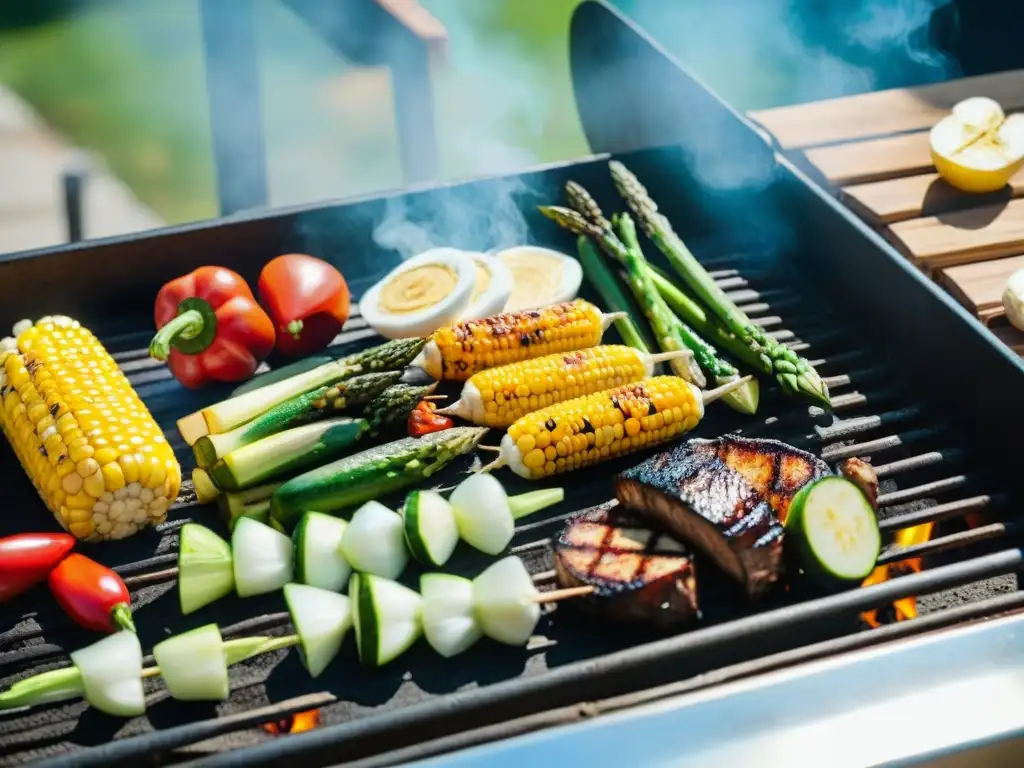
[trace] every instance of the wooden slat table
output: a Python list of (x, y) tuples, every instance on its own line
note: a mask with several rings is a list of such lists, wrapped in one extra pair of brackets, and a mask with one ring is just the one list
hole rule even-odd
[(878, 231), (920, 268), (933, 277), (1015, 351), (1024, 355), (1024, 335), (1007, 324), (1000, 297), (1007, 278), (1018, 268), (1024, 268), (1024, 170), (1001, 191), (987, 195), (969, 195), (952, 188), (938, 176), (930, 156), (928, 136), (930, 128), (949, 113), (951, 106), (970, 96), (988, 96), (999, 102), (1007, 112), (1024, 111), (1024, 70), (1015, 70), (915, 88), (891, 90), (754, 112), (748, 116), (770, 134), (780, 150), (836, 193), (848, 207)]

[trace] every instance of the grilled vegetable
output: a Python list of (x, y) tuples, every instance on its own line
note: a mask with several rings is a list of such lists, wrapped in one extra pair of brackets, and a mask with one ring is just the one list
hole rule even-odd
[(692, 439), (674, 451), (674, 455), (685, 456), (690, 465), (708, 467), (710, 472), (719, 466), (718, 462), (741, 475), (752, 487), (758, 498), (766, 500), (781, 522), (785, 523), (793, 497), (809, 483), (832, 474), (828, 465), (816, 456), (776, 440), (728, 435), (714, 439)]
[(881, 538), (875, 511), (861, 490), (846, 478), (832, 476), (806, 485), (794, 498), (785, 530), (796, 541), (805, 573), (825, 583), (843, 582), (860, 583), (874, 570), (880, 550)]
[(195, 523), (185, 523), (179, 533), (178, 582), (181, 613), (187, 615), (229, 594), (235, 587), (232, 552), (228, 543), (210, 529)]
[[(705, 374), (719, 385), (727, 384), (739, 377), (734, 368), (720, 356), (707, 339), (733, 352), (750, 353), (742, 360), (756, 370), (771, 373), (770, 361), (763, 361), (747, 346), (735, 340), (723, 327), (709, 319), (705, 311), (668, 281), (672, 296), (661, 289), (658, 272), (647, 263), (637, 240), (632, 220), (624, 216), (617, 221), (618, 232), (606, 218), (597, 203), (581, 185), (571, 181), (566, 184), (566, 195), (574, 210), (551, 206), (541, 208), (542, 213), (572, 232), (588, 236), (610, 256), (628, 268), (626, 279), (640, 304), (656, 314), (656, 322), (666, 330), (670, 344), (674, 343), (673, 338), (680, 340), (695, 353), (695, 359)], [(726, 396), (722, 401), (741, 413), (751, 414), (756, 412), (759, 399), (759, 384), (755, 378)], [(679, 373), (700, 383), (703, 379), (695, 372), (688, 376), (686, 372)]]
[(352, 604), (349, 597), (327, 590), (299, 584), (285, 584), (284, 595), (292, 623), (300, 640), (300, 652), (302, 661), (311, 677), (317, 678), (337, 655), (353, 620)]
[(604, 305), (611, 311), (626, 313), (615, 321), (615, 326), (625, 344), (645, 353), (649, 352), (653, 345), (645, 328), (635, 319), (640, 317), (639, 311), (633, 302), (622, 289), (616, 277), (611, 271), (591, 241), (585, 236), (581, 235), (577, 241), (577, 249), (584, 274), (599, 295)]
[(71, 553), (49, 574), (48, 581), (52, 593), (59, 605), (79, 626), (96, 631), (113, 632), (120, 630), (135, 631), (130, 606), (130, 595), (121, 577), (111, 569), (79, 553)]
[(560, 488), (546, 489), (509, 497), (502, 484), (493, 476), (486, 474), (473, 474), (461, 482), (452, 493), (449, 501), (451, 505), (460, 536), (470, 545), (488, 554), (497, 555), (507, 547), (514, 534), (514, 521), (564, 500), (564, 490)]
[(208, 624), (164, 640), (153, 647), (153, 655), (165, 684), (171, 696), (181, 701), (221, 701), (229, 696), (228, 664), (225, 657), (223, 640), (217, 624)]
[(249, 518), (242, 518), (237, 523), (232, 533), (231, 546), (233, 559), (235, 588), (239, 597), (247, 597), (276, 591), (292, 580), (294, 571), (293, 545), (290, 538), (269, 526)]
[(674, 376), (660, 376), (567, 401), (529, 414), (515, 422), (501, 441), (499, 458), (483, 469), (489, 470), (508, 465), (516, 474), (528, 479), (537, 479), (572, 470), (669, 441), (695, 427), (703, 417), (705, 405), (743, 383), (744, 379), (708, 392), (703, 392), (689, 382)]
[(577, 516), (569, 521), (555, 542), (555, 569), (559, 585), (565, 587), (592, 586), (594, 594), (572, 600), (573, 607), (615, 621), (644, 623), (666, 630), (682, 627), (694, 620), (698, 610), (698, 593), (693, 562), (681, 544), (620, 507), (608, 507)]
[(120, 631), (70, 654), (71, 660), (80, 673), (84, 696), (91, 706), (107, 714), (126, 717), (140, 715), (145, 712), (145, 696), (142, 681), (142, 652), (139, 640), (132, 631)]
[(159, 361), (166, 361), (176, 379), (191, 390), (213, 382), (238, 382), (252, 377), (259, 365), (274, 349), (275, 332), (273, 323), (257, 302), (245, 280), (235, 272), (221, 267), (205, 266), (168, 283), (160, 290), (155, 300), (154, 319), (158, 330), (149, 347), (150, 356)]
[(558, 353), (485, 370), (472, 376), (463, 386), (460, 400), (438, 413), (453, 415), (480, 425), (493, 428), (509, 426), (528, 413), (574, 398), (599, 392), (652, 376), (657, 363), (693, 356), (687, 349), (660, 355), (649, 355), (629, 347), (617, 345), (603, 345), (566, 353)]
[(405, 339), (394, 341), (353, 354), (298, 375), (221, 402), (194, 413), (178, 421), (178, 428), (187, 445), (193, 445), (201, 436), (227, 432), (254, 419), (272, 408), (293, 398), (329, 384), (335, 384), (357, 375), (375, 371), (398, 370), (409, 364), (424, 347), (425, 339)]
[(118, 366), (92, 333), (67, 317), (48, 318), (21, 332), (14, 351), (11, 342), (0, 345), (0, 392), (3, 398), (0, 425), (44, 502), (62, 526), (78, 539), (101, 540), (125, 538), (147, 525), (162, 522), (181, 485), (181, 469), (162, 432)]
[(291, 253), (274, 258), (263, 267), (258, 282), (260, 301), (267, 310), (277, 330), (277, 350), (283, 354), (293, 357), (302, 357), (325, 349), (341, 331), (350, 314), (350, 293), (342, 274), (328, 262), (303, 254)]
[(348, 523), (342, 519), (311, 511), (302, 517), (293, 534), (296, 556), (296, 579), (303, 584), (336, 592), (341, 590), (346, 586), (353, 567), (341, 552), (341, 545)]
[(422, 597), (422, 617), (424, 636), (433, 649), (447, 659), (467, 650), (483, 636), (483, 632), (476, 618), (473, 597), (473, 582), (466, 578), (442, 573), (429, 573), (421, 575), (420, 590)]
[(400, 371), (389, 371), (362, 375), (305, 393), (276, 406), (249, 422), (228, 432), (200, 437), (192, 447), (199, 467), (207, 468), (234, 451), (281, 432), (365, 406), (389, 387), (398, 382), (402, 375)]
[(355, 573), (350, 580), (349, 593), (353, 610), (353, 623), (356, 635), (359, 658), (364, 665), (372, 667), (383, 666), (396, 658), (415, 643), (422, 632), (422, 598), (416, 592), (396, 582), (374, 575)]
[(264, 501), (269, 502), (273, 494), (283, 483), (283, 481), (269, 483), (249, 488), (239, 492), (221, 494), (217, 497), (217, 501), (225, 518), (229, 522), (229, 527), (234, 525), (232, 521), (236, 518), (244, 515), (247, 506)]
[(592, 196), (578, 183), (570, 181), (565, 186), (566, 195), (575, 212), (557, 208), (543, 208), (543, 212), (560, 224), (580, 234), (587, 234), (626, 267), (628, 283), (636, 301), (651, 324), (661, 348), (667, 350), (687, 347), (695, 354), (686, 369), (681, 363), (673, 367), (676, 373), (703, 387), (705, 383), (704, 372), (713, 379), (727, 379), (736, 376), (737, 372), (730, 364), (719, 358), (714, 348), (671, 311), (653, 284), (650, 267), (636, 238), (635, 228), (629, 215), (618, 216), (614, 225), (607, 219)]
[(715, 282), (678, 236), (665, 216), (660, 213), (657, 206), (639, 180), (619, 161), (610, 161), (612, 177), (620, 193), (626, 200), (647, 236), (651, 239), (701, 302), (720, 319), (728, 331), (747, 344), (751, 349), (771, 362), (773, 372), (785, 392), (805, 395), (824, 407), (830, 407), (828, 388), (808, 361), (769, 336), (759, 327), (755, 326)]
[(421, 437), (427, 434), (448, 429), (454, 426), (454, 421), (446, 416), (438, 414), (435, 404), (428, 400), (422, 400), (408, 416), (408, 434), (412, 437)]
[(473, 600), (477, 619), (484, 634), (501, 643), (520, 646), (526, 644), (533, 632), (541, 615), (540, 605), (535, 601), (538, 592), (528, 571), (520, 558), (512, 556), (495, 562), (473, 580)]
[(214, 482), (220, 490), (239, 491), (279, 476), (304, 470), (343, 455), (369, 430), (369, 424), (363, 419), (338, 418), (294, 428), (268, 437), (230, 453), (208, 470)]
[(191, 478), (196, 497), (197, 503), (202, 504), (208, 504), (218, 499), (222, 492), (208, 472), (202, 468), (196, 467), (192, 472)]
[(439, 329), (434, 333), (414, 363), (420, 365), (433, 379), (464, 381), (481, 370), (559, 352), (565, 352), (594, 346), (600, 343), (604, 330), (622, 315), (618, 313), (604, 315), (598, 308), (583, 299), (539, 309), (502, 314), (476, 321), (469, 321)]
[(401, 383), (388, 388), (367, 405), (364, 411), (364, 416), (369, 422), (371, 434), (377, 435), (397, 427), (406, 425), (410, 415), (419, 402), (436, 388), (436, 383), (424, 386)]
[(304, 511), (337, 512), (389, 493), (401, 490), (435, 473), (457, 456), (472, 451), (486, 433), (486, 428), (461, 427), (427, 435), (421, 438), (406, 438), (352, 455), (292, 479), (276, 491), (272, 499), (272, 517), (286, 528), (291, 528)]
[(413, 490), (407, 497), (402, 509), (403, 529), (406, 543), (413, 557), (421, 563), (438, 566), (444, 565), (453, 553), (459, 539), (459, 531), (451, 504), (435, 491), (425, 490)]
[(781, 574), (783, 529), (771, 505), (741, 474), (716, 457), (708, 457), (708, 453), (684, 444), (647, 460), (619, 475), (615, 481), (616, 498), (627, 508), (641, 512), (680, 539), (691, 543), (702, 551), (728, 574), (742, 584), (750, 596), (760, 595), (776, 582)]
[(232, 391), (231, 396), (235, 397), (314, 369), (323, 365), (333, 362), (334, 358), (326, 356), (314, 356), (304, 358), (256, 376), (241, 384)]
[(362, 573), (380, 576), (387, 579), (396, 579), (402, 572), (409, 560), (404, 537), (402, 517), (376, 501), (368, 501), (355, 512), (341, 539), (341, 553), (354, 569)]
[(73, 547), (76, 539), (66, 534), (38, 533), (26, 533), (0, 538), (0, 603), (23, 593), (35, 585), (45, 580), (51, 572), (64, 558)]

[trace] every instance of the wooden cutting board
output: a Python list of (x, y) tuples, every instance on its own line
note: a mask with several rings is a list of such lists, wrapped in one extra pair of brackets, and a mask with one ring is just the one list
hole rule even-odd
[[(928, 131), (958, 102), (971, 96), (988, 96), (999, 102), (1007, 112), (1024, 111), (1024, 70), (1015, 70), (915, 88), (890, 90), (750, 113), (750, 118), (764, 128), (787, 156), (832, 190), (854, 212), (873, 227), (909, 259), (946, 287), (965, 306), (986, 323), (1004, 323), (1001, 296), (1007, 277), (1024, 265), (1024, 170), (1002, 190), (988, 195), (971, 195), (955, 189), (938, 177), (930, 156)], [(1024, 352), (1024, 334), (1010, 328), (998, 331), (1003, 341)]]

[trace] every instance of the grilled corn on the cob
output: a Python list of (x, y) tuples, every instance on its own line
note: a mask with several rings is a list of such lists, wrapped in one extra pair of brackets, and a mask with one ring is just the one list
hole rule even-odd
[(665, 443), (693, 429), (703, 417), (705, 405), (743, 384), (749, 376), (705, 393), (692, 384), (676, 376), (658, 376), (560, 403), (528, 414), (515, 422), (501, 441), (499, 458), (482, 469), (489, 470), (508, 465), (516, 474), (528, 479), (538, 479), (583, 467), (648, 447)]
[(604, 331), (625, 313), (603, 314), (596, 306), (579, 299), (539, 309), (512, 312), (477, 320), (467, 321), (435, 331), (414, 363), (419, 365), (432, 377), (439, 380), (465, 381), (481, 370), (559, 352), (565, 352), (592, 347), (600, 343)]
[(119, 367), (92, 333), (68, 317), (54, 317), (15, 326), (17, 337), (0, 341), (0, 426), (45, 504), (63, 526), (78, 539), (99, 540), (123, 538), (164, 519), (179, 490), (182, 471), (166, 438)]
[(437, 413), (457, 416), (477, 424), (493, 428), (509, 426), (526, 414), (564, 401), (616, 387), (652, 376), (657, 363), (693, 355), (687, 350), (651, 355), (631, 347), (619, 345), (602, 345), (571, 352), (554, 354), (485, 370), (473, 375), (463, 386), (460, 400)]

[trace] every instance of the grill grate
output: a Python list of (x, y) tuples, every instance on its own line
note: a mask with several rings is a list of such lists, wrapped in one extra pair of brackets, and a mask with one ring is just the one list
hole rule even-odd
[[(934, 537), (924, 544), (883, 551), (882, 564), (933, 555), (937, 568), (874, 587), (874, 602), (861, 590), (839, 596), (823, 614), (845, 615), (845, 632), (861, 628), (850, 615), (906, 595), (976, 582), (973, 587), (936, 594), (921, 603), (921, 613), (931, 613), (1014, 589), (1016, 562), (1004, 555), (978, 559), (974, 570), (943, 569), (940, 565), (962, 558), (968, 548), (1005, 535), (1007, 526), (997, 521), (968, 527), (965, 516), (993, 515), (1004, 500), (969, 464), (950, 433), (890, 387), (883, 370), (821, 306), (811, 306), (792, 290), (771, 289), (775, 285), (795, 285), (790, 274), (783, 280), (752, 256), (714, 263), (714, 277), (770, 335), (815, 360), (834, 394), (835, 412), (831, 417), (766, 387), (760, 413), (783, 415), (754, 423), (719, 406), (697, 430), (704, 437), (734, 430), (750, 436), (772, 436), (819, 454), (830, 464), (854, 455), (872, 460), (880, 477), (881, 527), (886, 533), (927, 522), (937, 523)], [(157, 745), (130, 737), (161, 730), (161, 749), (177, 748), (170, 759), (183, 760), (208, 752), (255, 744), (273, 738), (256, 724), (320, 705), (324, 724), (357, 721), (378, 710), (393, 710), (463, 688), (540, 672), (656, 639), (642, 631), (611, 627), (594, 634), (591, 620), (575, 618), (566, 604), (537, 629), (546, 635), (525, 652), (483, 643), (461, 659), (441, 663), (420, 645), (390, 669), (361, 671), (350, 646), (320, 681), (310, 681), (286, 652), (279, 652), (233, 667), (231, 700), (213, 708), (173, 703), (156, 681), (146, 681), (151, 703), (150, 716), (125, 723), (98, 715), (79, 702), (0, 715), (0, 737), (7, 749), (6, 763), (15, 764), (59, 754), (89, 755), (78, 748), (117, 739), (119, 752), (96, 754), (99, 762), (139, 759)], [(225, 636), (284, 632), (288, 619), (278, 596), (224, 601), (184, 621), (177, 614), (174, 566), (178, 527), (194, 517), (208, 524), (211, 513), (198, 507), (188, 481), (167, 522), (128, 541), (103, 546), (102, 559), (115, 564), (132, 591), (145, 648), (170, 633), (211, 621), (221, 623)], [(42, 598), (22, 616), (23, 601), (2, 609), (0, 625), (14, 627), (0, 635), (0, 672), (3, 684), (64, 664), (65, 651), (89, 640)], [(191, 456), (178, 435), (173, 420), (191, 409), (163, 366), (148, 359), (143, 336), (131, 335), (104, 339), (170, 438), (186, 470), (192, 467)], [(522, 555), (540, 582), (552, 581), (550, 539), (567, 517), (607, 496), (607, 483), (567, 485), (567, 502), (544, 517), (518, 526), (512, 552)], [(705, 615), (703, 631), (728, 635), (738, 626), (768, 624), (776, 609), (798, 609), (785, 620), (794, 626), (814, 618), (814, 607), (801, 599), (815, 596), (787, 593), (748, 607), (728, 596)], [(375, 341), (362, 319), (354, 317), (332, 350), (340, 355)], [(451, 570), (478, 573), (488, 560), (460, 550)], [(601, 476), (637, 460), (633, 457), (601, 471)], [(440, 476), (438, 485), (451, 485), (452, 473)], [(980, 582), (981, 577), (1000, 572), (1011, 574)], [(714, 591), (704, 590), (704, 602), (715, 601)]]

